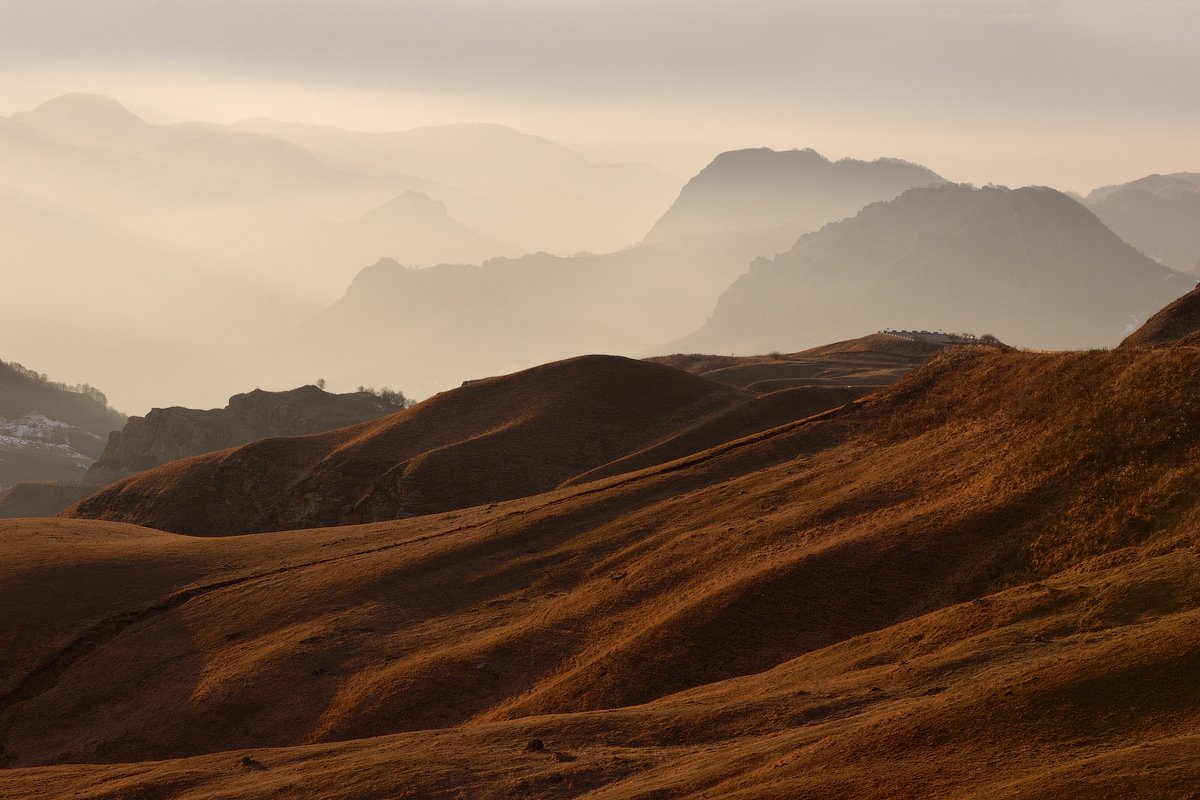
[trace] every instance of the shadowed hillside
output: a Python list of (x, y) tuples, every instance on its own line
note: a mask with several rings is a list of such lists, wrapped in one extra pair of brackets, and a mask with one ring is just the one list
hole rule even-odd
[[(566, 483), (578, 483), (663, 462), (840, 406), (893, 381), (941, 349), (889, 336), (875, 335), (789, 356), (730, 359), (708, 356), (672, 356), (641, 363), (614, 357), (579, 358), (465, 386), (436, 397), (403, 414), (318, 437), (265, 442), (167, 466), (98, 493), (71, 510), (72, 515), (134, 522), (183, 533), (216, 534), (370, 521), (434, 512), (532, 494)], [(122, 434), (92, 471), (98, 475), (129, 449)], [(154, 447), (143, 442), (138, 455), (124, 456), (124, 464), (146, 458)], [(128, 429), (136, 433), (147, 424), (133, 418)], [(178, 429), (164, 440), (178, 449)], [(703, 377), (698, 379), (670, 367), (675, 364)], [(703, 369), (711, 361), (721, 368)]]
[[(1200, 379), (1200, 353), (1191, 349), (1039, 354), (957, 347), (861, 402), (640, 472), (467, 511), (356, 527), (214, 539), (184, 537), (108, 522), (65, 520), (0, 524), (9, 557), (0, 564), (1, 635), (12, 655), (0, 670), (0, 730), (7, 765), (0, 786), (15, 793), (38, 789), (103, 797), (161, 794), (264, 798), (301, 784), (313, 796), (625, 797), (1003, 797), (1186, 796), (1197, 778), (1200, 569), (1196, 540), (1200, 412), (1191, 389)], [(52, 579), (69, 562), (73, 585)]]
[(71, 508), (69, 515), (131, 521), (177, 532), (213, 535), (371, 521), (442, 511), (544, 492), (574, 476), (647, 447), (686, 428), (753, 400), (753, 395), (663, 366), (614, 357), (590, 355), (468, 385), (380, 420), (304, 438), (269, 439), (236, 449), (173, 463), (116, 484)]
[(1111, 346), (1158, 309), (1190, 288), (1193, 280), (1159, 265), (1121, 240), (1080, 204), (1055, 190), (1031, 187), (1015, 190), (948, 185), (908, 191), (896, 200), (870, 205), (854, 217), (801, 238), (790, 251), (771, 260), (760, 259), (722, 295), (710, 320), (699, 331), (669, 346), (674, 349), (745, 353), (802, 348), (871, 328), (911, 328), (924, 326), (993, 334), (1011, 345), (1061, 349)]

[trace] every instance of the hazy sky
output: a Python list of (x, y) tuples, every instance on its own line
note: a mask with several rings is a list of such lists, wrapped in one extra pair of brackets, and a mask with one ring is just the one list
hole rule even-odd
[(719, 150), (745, 146), (814, 147), (832, 156), (899, 156), (926, 164), (953, 179), (983, 183), (1043, 183), (1078, 190), (1155, 171), (1200, 170), (1200, 0), (554, 0), (322, 0), (0, 0), (0, 114), (15, 112), (67, 91), (106, 92), (153, 121), (269, 116), (384, 130), (456, 121), (495, 121), (581, 147), (595, 156), (645, 159), (686, 177)]

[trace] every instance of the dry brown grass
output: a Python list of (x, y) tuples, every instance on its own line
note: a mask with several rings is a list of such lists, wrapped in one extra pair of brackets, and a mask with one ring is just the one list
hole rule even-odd
[[(201, 540), (82, 520), (2, 524), (0, 640), (14, 657), (0, 677), (0, 737), (10, 769), (0, 774), (0, 794), (101, 797), (577, 797), (1189, 797), (1199, 769), (1200, 557), (1196, 555), (1199, 350), (1032, 354), (977, 350), (946, 354), (889, 389), (837, 411), (751, 435), (663, 465), (489, 507), (371, 525)], [(523, 751), (534, 737), (546, 741), (546, 754)]]

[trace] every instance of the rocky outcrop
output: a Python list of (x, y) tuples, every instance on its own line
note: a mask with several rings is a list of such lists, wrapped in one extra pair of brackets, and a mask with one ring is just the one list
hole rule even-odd
[(310, 434), (347, 426), (397, 411), (399, 407), (369, 392), (334, 394), (310, 385), (283, 392), (270, 392), (259, 389), (231, 397), (227, 406), (221, 409), (201, 410), (178, 407), (152, 409), (145, 417), (130, 417), (122, 430), (113, 432), (100, 458), (88, 471), (86, 481), (94, 483), (108, 483), (170, 461), (228, 448), (264, 438)]

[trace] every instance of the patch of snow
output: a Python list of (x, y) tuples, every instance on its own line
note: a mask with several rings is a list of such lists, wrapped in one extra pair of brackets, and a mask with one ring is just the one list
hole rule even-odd
[(49, 418), (37, 412), (33, 412), (16, 419), (10, 419), (0, 415), (0, 447), (15, 450), (39, 450), (45, 452), (58, 452), (75, 461), (90, 463), (92, 458), (76, 451), (64, 441), (70, 433), (80, 434), (84, 432), (65, 422)]
[(11, 420), (0, 416), (0, 433), (24, 439), (45, 439), (57, 433), (64, 434), (75, 429), (71, 424), (49, 418), (38, 412), (32, 412), (20, 418)]

